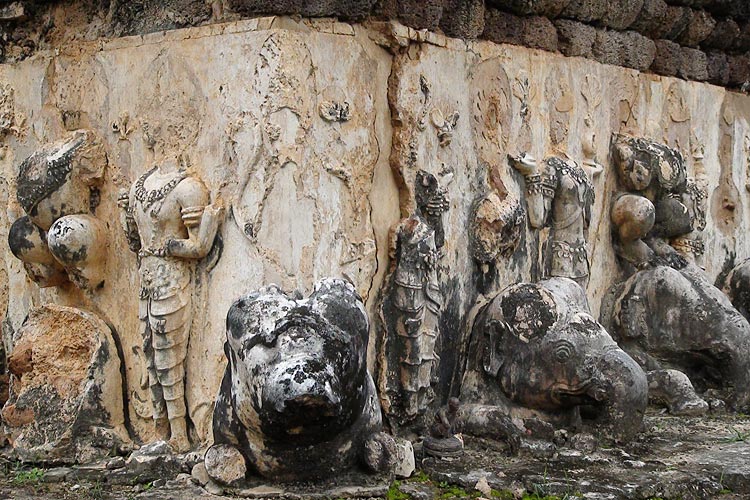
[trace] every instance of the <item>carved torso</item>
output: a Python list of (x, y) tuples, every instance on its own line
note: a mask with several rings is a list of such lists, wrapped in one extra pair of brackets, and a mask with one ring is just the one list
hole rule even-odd
[(585, 172), (577, 163), (563, 160), (558, 158), (552, 158), (548, 161), (556, 171), (558, 180), (552, 207), (552, 231), (550, 243), (552, 247), (552, 254), (550, 276), (570, 277), (577, 278), (587, 276), (589, 271), (585, 234), (589, 224), (591, 207), (593, 203), (594, 195), (593, 187)]
[[(187, 238), (188, 230), (185, 221), (186, 213), (199, 212), (204, 208), (206, 195), (204, 186), (200, 181), (181, 170), (163, 174), (153, 169), (142, 175), (130, 191), (130, 208), (138, 229), (141, 246), (140, 252), (141, 299), (151, 298), (160, 300), (171, 296), (184, 289), (190, 279), (191, 264), (189, 260), (167, 256), (166, 247), (170, 240)], [(197, 206), (187, 206), (186, 200), (196, 200), (196, 193), (201, 204)]]

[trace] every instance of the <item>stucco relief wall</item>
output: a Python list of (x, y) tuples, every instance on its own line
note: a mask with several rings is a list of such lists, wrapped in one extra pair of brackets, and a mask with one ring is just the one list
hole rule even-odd
[(117, 196), (152, 166), (143, 137), (143, 124), (159, 119), (186, 136), (182, 157), (189, 171), (204, 180), (215, 201), (222, 201), (227, 213), (220, 229), (221, 245), (197, 268), (194, 318), (187, 359), (187, 401), (197, 440), (209, 440), (211, 410), (225, 366), (224, 347), (226, 311), (237, 297), (271, 282), (307, 295), (318, 278), (332, 276), (349, 278), (366, 301), (372, 321), (368, 362), (375, 369), (377, 340), (384, 326), (376, 319), (382, 287), (394, 261), (388, 256), (395, 225), (415, 210), (414, 185), (418, 169), (432, 174), (446, 191), (450, 206), (443, 216), (445, 243), (438, 261), (438, 280), (444, 304), (440, 320), (438, 401), (457, 390), (476, 303), (512, 283), (542, 278), (542, 246), (549, 230), (532, 230), (524, 216), (517, 248), (480, 263), (474, 259), (468, 233), (477, 201), (495, 192), (495, 199), (525, 205), (524, 178), (509, 165), (508, 156), (526, 152), (539, 159), (552, 155), (602, 164), (603, 172), (593, 180), (596, 197), (588, 236), (591, 273), (586, 291), (595, 316), (609, 287), (622, 278), (612, 245), (609, 210), (616, 187), (616, 174), (610, 160), (610, 135), (622, 133), (653, 139), (682, 150), (690, 176), (706, 174), (709, 197), (703, 264), (712, 280), (749, 255), (747, 170), (750, 153), (750, 97), (705, 84), (673, 79), (520, 47), (456, 40), (388, 24), (365, 26), (322, 21), (297, 22), (284, 18), (265, 18), (107, 41), (67, 45), (16, 64), (0, 66), (0, 127), (3, 135), (0, 162), (1, 198), (6, 208), (0, 220), (0, 235), (5, 240), (10, 224), (23, 213), (14, 197), (18, 164), (42, 144), (60, 139), (69, 129), (89, 128), (103, 138), (108, 159), (97, 217), (107, 223), (109, 241), (106, 282), (103, 289), (86, 294), (73, 286), (42, 290), (28, 280), (19, 261), (3, 246), (0, 274), (9, 296), (3, 336), (8, 347), (32, 307), (51, 302), (94, 311), (113, 327), (120, 339), (127, 378), (128, 410), (131, 426), (144, 441), (151, 438), (149, 393), (140, 387), (142, 357), (138, 352), (138, 266), (121, 230)]

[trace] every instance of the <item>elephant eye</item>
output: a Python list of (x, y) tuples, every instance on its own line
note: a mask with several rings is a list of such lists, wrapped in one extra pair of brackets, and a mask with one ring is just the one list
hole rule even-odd
[(556, 361), (561, 362), (566, 362), (570, 357), (572, 353), (572, 347), (566, 344), (562, 344), (555, 348), (554, 356)]

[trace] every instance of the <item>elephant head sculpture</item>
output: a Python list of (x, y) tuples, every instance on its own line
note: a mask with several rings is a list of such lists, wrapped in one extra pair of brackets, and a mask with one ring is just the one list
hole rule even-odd
[(240, 451), (250, 470), (278, 480), (325, 477), (354, 466), (360, 458), (365, 440), (381, 428), (380, 408), (373, 381), (365, 365), (369, 323), (363, 304), (351, 284), (340, 280), (327, 279), (319, 282), (310, 297), (304, 300), (288, 296), (274, 286), (262, 289), (235, 302), (228, 312), (225, 351), (229, 361), (214, 410), (213, 424), (215, 445), (230, 445)]
[[(610, 330), (622, 348), (627, 352), (648, 372), (670, 369), (684, 372), (697, 389), (714, 388), (725, 391), (729, 404), (737, 409), (745, 409), (750, 403), (750, 360), (747, 354), (750, 350), (750, 324), (733, 306), (728, 297), (709, 282), (703, 272), (692, 264), (679, 270), (665, 266), (640, 271), (615, 288), (602, 308), (602, 323), (611, 324)], [(673, 403), (682, 406), (678, 400)]]
[(606, 427), (612, 437), (619, 440), (629, 440), (639, 431), (647, 401), (647, 376), (633, 359), (620, 349), (606, 331), (590, 314), (583, 289), (568, 278), (554, 278), (537, 283), (522, 283), (508, 287), (493, 298), (479, 312), (474, 323), (467, 370), (464, 380), (461, 397), (463, 402), (502, 407), (509, 416), (535, 416), (561, 425), (583, 407), (594, 417), (595, 424)]

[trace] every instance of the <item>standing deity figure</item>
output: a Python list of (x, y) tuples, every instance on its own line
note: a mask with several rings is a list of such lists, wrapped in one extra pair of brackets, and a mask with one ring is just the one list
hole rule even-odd
[(71, 281), (82, 289), (92, 291), (104, 285), (107, 243), (105, 224), (93, 215), (99, 200), (99, 190), (107, 160), (101, 141), (90, 131), (78, 130), (57, 142), (45, 145), (22, 162), (19, 168), (16, 192), (17, 198), (26, 215), (16, 219), (9, 230), (8, 243), (13, 255), (21, 260), (29, 278), (41, 287), (61, 286)]
[[(545, 254), (544, 278), (551, 277), (564, 277), (573, 279), (584, 287), (588, 281), (590, 265), (586, 242), (594, 196), (593, 185), (586, 170), (575, 161), (558, 157), (548, 157), (539, 165), (535, 159), (526, 154), (510, 159), (512, 166), (524, 175), (527, 193), (528, 214), (531, 226), (536, 229), (551, 226), (549, 237), (546, 243)], [(600, 170), (595, 170), (591, 173), (596, 174)]]
[(155, 430), (159, 439), (167, 440), (176, 452), (189, 450), (184, 383), (185, 363), (193, 313), (192, 300), (195, 262), (208, 254), (215, 238), (223, 210), (220, 204), (209, 204), (209, 193), (203, 182), (180, 166), (180, 156), (167, 154), (157, 138), (151, 136), (151, 128), (143, 126), (148, 146), (155, 151), (155, 165), (136, 180), (128, 194), (121, 194), (120, 202), (125, 214), (123, 224), (132, 251), (137, 252), (139, 264), (140, 286), (139, 318), (146, 368), (142, 383), (147, 379), (153, 403)]
[[(679, 237), (688, 235), (705, 224), (705, 201), (699, 181), (689, 185), (683, 158), (679, 151), (645, 139), (614, 135), (613, 140), (613, 156), (620, 183), (625, 192), (619, 194), (612, 205), (611, 218), (619, 236), (616, 249), (619, 256), (637, 270), (664, 264), (680, 269), (687, 264), (685, 257), (676, 251), (675, 247), (684, 247), (686, 240)], [(674, 247), (670, 245), (670, 240), (677, 243)]]
[(386, 327), (384, 357), (381, 367), (381, 391), (384, 395), (386, 411), (396, 425), (404, 425), (424, 414), (433, 397), (432, 385), (435, 380), (439, 358), (436, 352), (436, 345), (439, 335), (439, 324), (442, 302), (437, 273), (437, 264), (444, 241), (442, 214), (449, 207), (446, 195), (433, 175), (420, 170), (416, 176), (415, 196), (417, 211), (398, 225), (393, 246), (395, 266), (390, 287), (382, 307), (383, 319)]

